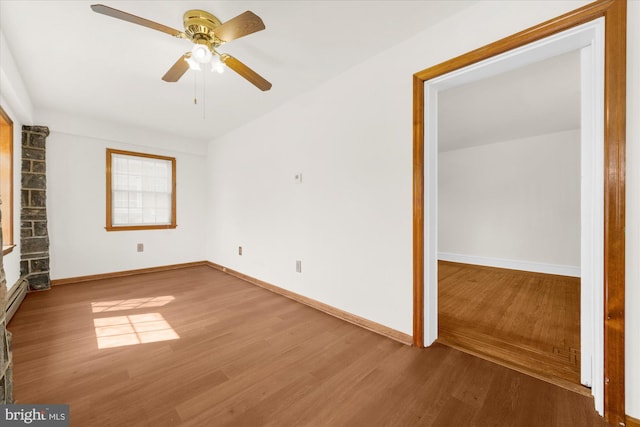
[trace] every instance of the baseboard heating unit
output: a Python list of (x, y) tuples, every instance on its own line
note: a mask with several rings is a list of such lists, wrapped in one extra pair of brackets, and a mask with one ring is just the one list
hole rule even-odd
[(28, 288), (28, 281), (22, 277), (8, 292), (7, 310), (6, 319), (7, 323), (9, 322), (17, 310), (24, 299), (26, 295)]

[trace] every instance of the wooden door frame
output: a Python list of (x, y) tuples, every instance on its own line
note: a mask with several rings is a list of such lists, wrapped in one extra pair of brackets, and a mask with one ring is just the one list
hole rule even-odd
[(605, 20), (604, 135), (604, 298), (604, 416), (613, 426), (625, 422), (624, 337), (625, 273), (625, 199), (626, 103), (626, 0), (599, 0), (590, 4), (460, 56), (413, 74), (413, 321), (413, 345), (424, 348), (424, 178), (425, 174), (424, 151), (425, 120), (424, 85), (426, 81), (561, 32), (601, 17)]

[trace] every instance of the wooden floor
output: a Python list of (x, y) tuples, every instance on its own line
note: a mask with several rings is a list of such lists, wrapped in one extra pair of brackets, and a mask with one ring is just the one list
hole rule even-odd
[(15, 396), (17, 403), (70, 403), (72, 426), (369, 426), (603, 426), (607, 424), (594, 412), (592, 399), (440, 344), (424, 349), (411, 348), (202, 265), (180, 270), (55, 287), (50, 291), (29, 294), (8, 328), (13, 332)]
[(495, 268), (439, 261), (439, 342), (479, 355), (576, 391), (588, 394), (590, 390), (580, 385), (580, 279), (578, 278)]

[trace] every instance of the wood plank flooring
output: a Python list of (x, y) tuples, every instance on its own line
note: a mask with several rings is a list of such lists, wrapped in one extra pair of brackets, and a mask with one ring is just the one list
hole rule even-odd
[(579, 384), (580, 380), (580, 279), (578, 278), (495, 268), (439, 261), (439, 341), (444, 343), (503, 364), (576, 391), (588, 394), (589, 390)]
[[(595, 414), (592, 399), (437, 343), (426, 350), (406, 346), (205, 266), (55, 287), (50, 291), (29, 294), (8, 327), (14, 334), (14, 389), (17, 403), (70, 403), (71, 426), (545, 426), (606, 426), (604, 420)], [(131, 345), (112, 347), (119, 337)], [(133, 337), (143, 343), (132, 344)]]

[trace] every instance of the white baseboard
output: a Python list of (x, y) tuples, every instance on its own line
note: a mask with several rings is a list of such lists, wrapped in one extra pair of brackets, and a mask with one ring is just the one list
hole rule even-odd
[(247, 282), (306, 305), (320, 311), (363, 328), (387, 337), (409, 346), (413, 344), (413, 337), (407, 334), (356, 315), (304, 296), (244, 274), (237, 271), (209, 261), (206, 263), (210, 267), (236, 277)]
[(540, 263), (525, 261), (483, 257), (440, 252), (438, 255), (439, 260), (500, 268), (534, 272), (574, 277), (581, 277), (580, 267)]

